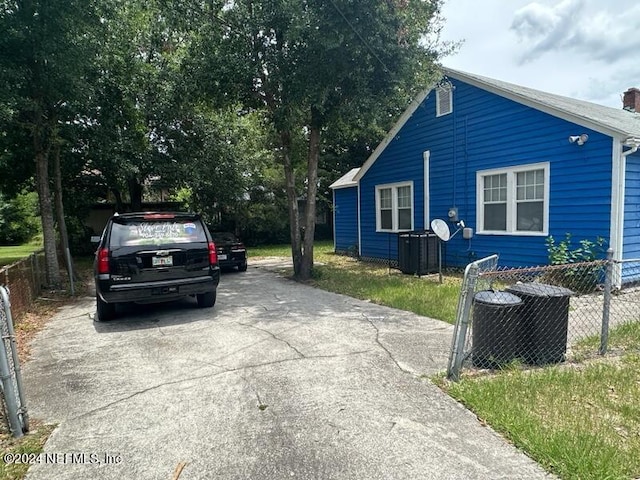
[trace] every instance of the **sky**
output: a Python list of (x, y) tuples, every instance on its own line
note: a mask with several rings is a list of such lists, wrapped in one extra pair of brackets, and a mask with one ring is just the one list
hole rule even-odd
[(622, 93), (631, 87), (640, 88), (640, 2), (633, 0), (444, 0), (442, 14), (445, 19), (441, 39), (447, 41), (463, 41), (456, 53), (441, 59), (443, 66), (549, 92), (622, 109)]

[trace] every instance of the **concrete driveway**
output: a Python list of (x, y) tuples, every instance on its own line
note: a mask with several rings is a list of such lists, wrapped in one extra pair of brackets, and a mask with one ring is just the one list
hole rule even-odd
[(93, 323), (95, 298), (85, 298), (59, 312), (34, 341), (31, 360), (23, 367), (30, 416), (59, 424), (46, 445), (47, 456), (30, 468), (28, 479), (168, 479), (246, 479), (527, 479), (548, 478), (539, 466), (480, 423), (476, 417), (439, 390), (426, 377), (445, 369), (453, 328), (445, 323), (294, 283), (266, 269), (252, 267), (245, 273), (226, 273), (222, 278), (215, 308), (198, 310), (194, 299), (170, 304), (127, 308), (117, 320), (106, 323)]

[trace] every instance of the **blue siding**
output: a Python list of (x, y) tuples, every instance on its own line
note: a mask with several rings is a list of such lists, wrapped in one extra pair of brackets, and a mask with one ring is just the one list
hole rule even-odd
[[(414, 220), (416, 229), (428, 228), (424, 223), (424, 192), (423, 151), (430, 150), (430, 218), (446, 218), (448, 209), (455, 205), (466, 225), (476, 230), (476, 171), (543, 162), (550, 163), (550, 193), (549, 234), (562, 239), (568, 231), (577, 242), (584, 238), (593, 239), (598, 236), (609, 238), (611, 201), (611, 170), (612, 138), (464, 83), (455, 81), (453, 113), (442, 117), (435, 117), (435, 94), (431, 93), (386, 148), (360, 181), (361, 221), (361, 255), (369, 257), (388, 258), (390, 247), (394, 256), (397, 246), (388, 233), (376, 233), (375, 185), (410, 180), (414, 181)], [(447, 246), (447, 265), (463, 266), (471, 260), (498, 253), (501, 265), (510, 266), (548, 264), (545, 236), (477, 235), (465, 241), (459, 233)], [(568, 136), (589, 134), (589, 141), (583, 146), (568, 143)]]
[(627, 164), (625, 190), (624, 234), (623, 253), (623, 258), (628, 259), (640, 259), (640, 154), (637, 153), (627, 158)]
[(334, 236), (335, 250), (344, 252), (349, 251), (358, 245), (357, 197), (357, 187), (352, 187), (348, 188), (343, 188), (334, 190), (334, 205), (335, 213)]

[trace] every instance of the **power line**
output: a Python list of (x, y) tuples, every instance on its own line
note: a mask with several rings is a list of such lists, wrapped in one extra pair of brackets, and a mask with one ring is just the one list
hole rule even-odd
[(354, 33), (355, 33), (365, 46), (382, 66), (385, 71), (390, 74), (392, 73), (390, 70), (381, 59), (363, 36), (356, 30), (354, 26), (344, 14), (336, 4), (334, 0), (331, 0), (331, 3), (336, 10), (345, 21)]

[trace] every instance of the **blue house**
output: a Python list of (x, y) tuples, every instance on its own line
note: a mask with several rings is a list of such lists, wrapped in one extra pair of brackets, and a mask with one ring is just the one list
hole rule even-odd
[(548, 264), (548, 254), (545, 242), (549, 234), (560, 240), (569, 232), (575, 241), (603, 237), (614, 250), (615, 259), (640, 258), (640, 136), (640, 90), (633, 88), (624, 93), (624, 108), (616, 109), (543, 92), (493, 79), (445, 68), (441, 80), (415, 100), (361, 168), (350, 171), (333, 184), (335, 251), (356, 252), (363, 258), (398, 261), (398, 235), (403, 232), (429, 229), (432, 219), (445, 219), (453, 232), (463, 220), (468, 231), (454, 236), (446, 245), (446, 266), (463, 266), (476, 259), (497, 253), (503, 266), (527, 266)]

